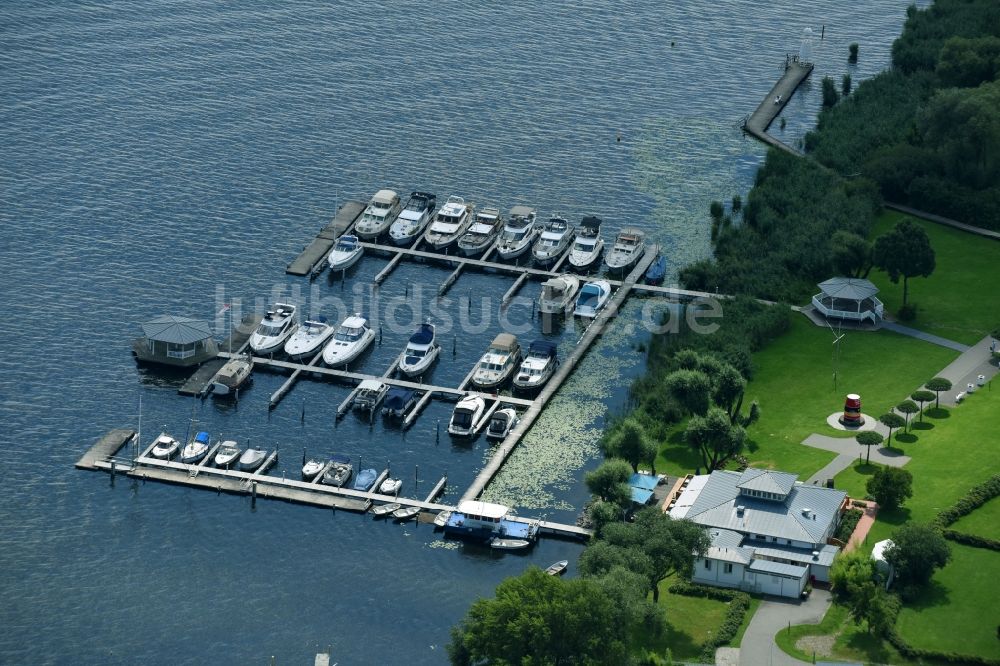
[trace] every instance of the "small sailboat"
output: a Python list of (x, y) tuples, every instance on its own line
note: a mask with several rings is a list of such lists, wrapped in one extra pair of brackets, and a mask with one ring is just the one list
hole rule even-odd
[(645, 249), (645, 233), (636, 227), (626, 227), (619, 232), (612, 248), (605, 261), (609, 269), (615, 272), (624, 273), (634, 265), (642, 255)]
[(310, 459), (304, 463), (301, 471), (301, 475), (303, 479), (310, 481), (314, 480), (324, 469), (327, 464), (323, 461), (315, 459)]
[(465, 203), (464, 199), (453, 195), (439, 210), (424, 236), (424, 242), (437, 251), (443, 250), (454, 244), (468, 229), (472, 221), (472, 207)]
[(537, 237), (540, 231), (536, 223), (536, 210), (527, 206), (520, 205), (512, 207), (508, 215), (508, 219), (501, 234), (497, 247), (497, 254), (504, 260), (516, 259), (529, 250)]
[(549, 575), (554, 576), (562, 575), (567, 569), (569, 564), (568, 560), (562, 560), (554, 563), (545, 569), (545, 573)]
[(544, 314), (564, 314), (570, 310), (579, 289), (580, 282), (578, 278), (568, 273), (545, 281), (542, 285), (542, 290), (538, 300), (538, 310)]
[(479, 256), (490, 247), (499, 234), (504, 225), (499, 208), (491, 207), (485, 207), (477, 211), (474, 222), (469, 229), (458, 241), (458, 248), (461, 254), (468, 256)]
[(241, 450), (236, 441), (231, 440), (227, 440), (222, 442), (214, 457), (214, 463), (217, 467), (224, 468), (228, 468), (237, 461), (241, 454)]
[(190, 464), (196, 463), (203, 459), (209, 450), (210, 442), (209, 432), (199, 431), (184, 447), (181, 453), (180, 462)]
[(273, 310), (268, 311), (258, 327), (250, 337), (249, 346), (257, 354), (264, 355), (280, 351), (287, 340), (298, 328), (295, 318), (296, 306), (277, 302)]
[(475, 425), (482, 416), (485, 409), (485, 401), (481, 396), (469, 395), (460, 400), (455, 407), (449, 423), (448, 430), (449, 434), (461, 437), (471, 436)]
[(644, 281), (649, 285), (660, 285), (665, 281), (667, 262), (666, 257), (662, 255), (658, 255), (657, 257), (647, 270), (644, 277)]
[(357, 236), (351, 235), (344, 235), (339, 238), (329, 254), (327, 260), (330, 269), (334, 271), (340, 271), (345, 270), (351, 267), (360, 259), (364, 252), (364, 248), (361, 244)]
[(568, 258), (569, 265), (579, 269), (587, 269), (596, 263), (604, 246), (604, 241), (600, 235), (601, 220), (597, 217), (590, 216), (582, 218), (576, 237)]
[(558, 365), (557, 348), (554, 343), (543, 340), (537, 340), (531, 343), (527, 356), (522, 362), (518, 371), (514, 376), (513, 383), (515, 388), (524, 391), (532, 390), (540, 387), (551, 377)]
[(394, 387), (389, 390), (386, 398), (383, 404), (382, 413), (385, 416), (390, 416), (399, 419), (404, 418), (417, 401), (417, 396), (415, 391), (400, 387)]
[(250, 379), (254, 365), (253, 356), (246, 354), (228, 360), (216, 375), (212, 385), (212, 395), (221, 397), (233, 395)]
[(379, 191), (374, 195), (354, 227), (354, 231), (361, 240), (373, 241), (388, 230), (401, 211), (401, 200), (397, 193), (392, 190), (384, 189)]
[(410, 377), (421, 376), (437, 360), (440, 348), (435, 339), (435, 326), (429, 322), (420, 325), (416, 332), (411, 335), (403, 355), (398, 364), (399, 371)]
[(340, 455), (332, 456), (330, 464), (326, 471), (323, 475), (321, 480), (323, 484), (340, 487), (347, 483), (353, 475), (353, 467), (349, 457)]
[(249, 448), (243, 452), (239, 459), (238, 466), (240, 470), (250, 472), (258, 469), (264, 462), (268, 454), (267, 450), (259, 448)]
[(394, 495), (398, 493), (403, 482), (397, 478), (386, 478), (379, 488), (379, 492), (384, 495)]
[(551, 263), (557, 259), (567, 248), (573, 240), (575, 231), (564, 217), (556, 214), (547, 222), (542, 230), (539, 240), (535, 244), (532, 250), (532, 256), (536, 262), (543, 265)]
[(371, 489), (377, 479), (378, 473), (375, 469), (367, 468), (359, 471), (356, 477), (353, 485), (353, 489), (361, 491), (367, 491)]
[(506, 408), (495, 411), (491, 418), (486, 432), (487, 440), (500, 441), (506, 438), (507, 436), (519, 420), (515, 409), (511, 408)]
[(335, 367), (348, 363), (356, 358), (371, 345), (375, 338), (375, 333), (370, 326), (368, 320), (359, 314), (355, 314), (343, 321), (323, 350), (323, 360), (328, 366)]
[(400, 509), (402, 505), (399, 503), (394, 502), (392, 503), (377, 505), (370, 510), (374, 517), (384, 517)]
[(503, 333), (497, 335), (481, 359), (471, 378), (471, 384), (480, 389), (494, 389), (500, 387), (516, 370), (521, 360), (522, 352), (515, 335)]
[(411, 245), (424, 231), (427, 225), (433, 217), (434, 208), (436, 204), (436, 195), (423, 192), (413, 192), (395, 222), (390, 226), (389, 235), (392, 242), (398, 246), (404, 246)]
[(353, 406), (357, 409), (364, 411), (371, 412), (375, 410), (385, 397), (388, 390), (388, 385), (377, 380), (367, 379), (360, 382)]
[(316, 353), (323, 347), (337, 330), (327, 323), (325, 317), (320, 316), (315, 320), (306, 321), (289, 339), (285, 344), (284, 351), (291, 359), (296, 359)]
[(154, 458), (168, 459), (175, 455), (180, 448), (180, 444), (176, 439), (164, 432), (156, 438), (153, 448), (149, 451)]
[(594, 318), (607, 302), (611, 293), (611, 286), (609, 282), (604, 280), (597, 280), (595, 281), (587, 282), (580, 291), (576, 303), (574, 314), (581, 317), (588, 318)]

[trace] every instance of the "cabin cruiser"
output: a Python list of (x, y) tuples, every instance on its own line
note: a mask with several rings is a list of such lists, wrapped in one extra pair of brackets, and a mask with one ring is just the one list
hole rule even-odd
[(616, 238), (613, 246), (605, 261), (608, 267), (613, 271), (625, 272), (637, 262), (645, 250), (645, 233), (634, 227), (626, 227), (620, 231)]
[(249, 448), (243, 452), (239, 459), (238, 464), (239, 469), (243, 471), (253, 471), (258, 469), (264, 462), (268, 454), (267, 450), (259, 448)]
[(274, 310), (268, 311), (258, 327), (250, 337), (249, 346), (256, 353), (262, 355), (268, 354), (281, 350), (288, 338), (297, 330), (298, 326), (295, 320), (296, 307), (290, 304), (276, 303)]
[(355, 264), (360, 259), (364, 252), (364, 248), (360, 243), (358, 237), (353, 235), (344, 235), (339, 237), (335, 245), (326, 259), (331, 270), (336, 271), (346, 270)]
[(481, 358), (478, 366), (474, 371), (471, 378), (472, 385), (481, 389), (494, 389), (503, 384), (513, 373), (519, 365), (522, 353), (515, 335), (502, 333), (496, 336), (486, 352)]
[(326, 471), (323, 475), (321, 480), (323, 484), (341, 487), (348, 482), (353, 474), (353, 466), (350, 461), (349, 457), (341, 455), (334, 455), (331, 459), (330, 464)]
[(360, 382), (353, 406), (364, 411), (373, 412), (385, 397), (389, 386), (377, 380), (367, 379)]
[(456, 242), (468, 229), (472, 221), (472, 207), (466, 203), (462, 197), (450, 196), (447, 201), (438, 211), (433, 221), (424, 235), (424, 241), (436, 251), (444, 250)]
[(382, 411), (382, 415), (391, 416), (397, 418), (403, 418), (415, 404), (417, 400), (416, 392), (412, 390), (400, 387), (394, 387), (389, 390), (386, 398), (383, 404)]
[(547, 264), (553, 262), (563, 253), (573, 240), (575, 232), (566, 219), (558, 215), (554, 215), (545, 225), (532, 250), (532, 255), (535, 261), (540, 264)]
[(254, 363), (252, 355), (246, 354), (234, 358), (230, 358), (217, 373), (212, 385), (212, 393), (216, 396), (227, 396), (235, 393), (250, 378)]
[(198, 462), (205, 457), (208, 452), (210, 444), (210, 437), (208, 432), (200, 431), (186, 444), (181, 453), (180, 462), (189, 464)]
[(538, 302), (538, 308), (540, 312), (549, 314), (566, 313), (572, 306), (579, 289), (579, 279), (573, 275), (565, 274), (545, 281), (542, 285), (542, 290)]
[(494, 412), (490, 420), (486, 433), (487, 439), (497, 441), (504, 440), (518, 421), (517, 411), (513, 408), (505, 408)]
[(456, 436), (471, 436), (475, 426), (485, 410), (485, 402), (482, 397), (475, 395), (469, 395), (459, 401), (453, 411), (448, 428), (449, 434)]
[(352, 488), (360, 491), (369, 491), (372, 487), (377, 479), (378, 473), (375, 469), (369, 468), (359, 470)]
[(328, 324), (323, 316), (315, 320), (306, 321), (289, 339), (285, 344), (284, 349), (285, 354), (294, 359), (310, 355), (319, 351), (336, 331), (334, 327)]
[(502, 259), (507, 260), (518, 258), (531, 248), (539, 232), (536, 222), (536, 211), (530, 207), (518, 205), (513, 207), (508, 214), (508, 219), (501, 234), (497, 247), (497, 253)]
[(315, 459), (310, 459), (304, 463), (301, 472), (302, 478), (308, 481), (313, 481), (324, 469), (326, 465), (326, 462)]
[(596, 263), (604, 246), (604, 241), (600, 235), (601, 220), (597, 217), (589, 216), (583, 218), (568, 258), (569, 264), (575, 268), (584, 269), (589, 267)]
[(231, 440), (227, 440), (222, 442), (214, 457), (214, 464), (218, 467), (223, 468), (227, 468), (239, 459), (241, 451), (236, 441)]
[(180, 447), (179, 442), (165, 432), (158, 436), (150, 453), (155, 458), (168, 459), (175, 455)]
[(405, 246), (412, 245), (424, 231), (433, 216), (436, 203), (436, 196), (432, 194), (423, 192), (413, 192), (395, 222), (390, 226), (389, 235), (392, 242), (398, 246)]
[(513, 384), (516, 389), (525, 390), (532, 390), (540, 387), (552, 376), (558, 364), (556, 345), (551, 342), (543, 340), (537, 340), (531, 343), (527, 356), (522, 362), (518, 371), (514, 376)]
[(399, 478), (386, 478), (380, 486), (379, 489), (379, 493), (386, 495), (396, 495), (401, 488), (402, 482)]
[(595, 318), (598, 312), (602, 309), (609, 299), (611, 292), (611, 286), (609, 282), (604, 280), (596, 280), (584, 284), (579, 293), (576, 303), (574, 315), (587, 318)]
[(666, 269), (667, 263), (666, 258), (662, 255), (658, 255), (655, 261), (650, 265), (645, 274), (644, 281), (649, 285), (661, 285), (664, 281), (666, 274)]
[(346, 364), (355, 359), (372, 344), (375, 338), (375, 332), (371, 328), (367, 319), (356, 313), (343, 321), (323, 350), (323, 359), (326, 364), (333, 367)]
[(408, 377), (414, 377), (424, 374), (437, 358), (441, 349), (435, 340), (435, 326), (428, 322), (420, 325), (416, 332), (412, 334), (403, 355), (398, 364), (399, 370)]
[(485, 252), (492, 244), (499, 234), (504, 225), (499, 208), (485, 207), (477, 211), (474, 222), (469, 229), (458, 241), (458, 246), (460, 253), (466, 256), (478, 256)]
[(373, 241), (388, 230), (401, 211), (401, 199), (395, 191), (384, 189), (375, 194), (354, 226), (354, 232), (361, 239), (367, 241)]

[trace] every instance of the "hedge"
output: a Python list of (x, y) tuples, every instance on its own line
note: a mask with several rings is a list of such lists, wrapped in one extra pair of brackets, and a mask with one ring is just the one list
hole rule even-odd
[(747, 593), (739, 591), (693, 584), (681, 582), (675, 584), (668, 589), (671, 593), (680, 595), (707, 598), (727, 602), (729, 606), (726, 616), (717, 632), (702, 644), (700, 660), (707, 663), (714, 663), (717, 648), (724, 646), (730, 642), (737, 634), (742, 624), (750, 604), (751, 598)]
[(995, 540), (984, 537), (978, 535), (965, 533), (949, 529), (945, 529), (942, 531), (944, 538), (969, 546), (993, 550), (1000, 551), (1000, 541)]
[(845, 544), (848, 542), (859, 521), (863, 514), (862, 510), (855, 508), (849, 510), (845, 513), (835, 534), (834, 538)]
[(974, 487), (954, 505), (940, 512), (934, 522), (942, 528), (952, 524), (962, 517), (970, 513), (984, 504), (991, 499), (1000, 496), (1000, 475), (995, 475), (981, 484)]
[(893, 627), (886, 633), (886, 638), (904, 657), (917, 660), (925, 659), (940, 662), (959, 664), (967, 664), (973, 666), (1000, 666), (1000, 660), (993, 659), (977, 655), (971, 655), (952, 652), (947, 652), (915, 648), (907, 643)]

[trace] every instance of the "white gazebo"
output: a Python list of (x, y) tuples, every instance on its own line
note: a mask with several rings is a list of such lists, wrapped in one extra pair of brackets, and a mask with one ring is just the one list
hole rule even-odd
[(821, 292), (812, 297), (812, 303), (816, 309), (829, 319), (836, 319), (858, 321), (869, 320), (876, 325), (883, 319), (884, 307), (882, 302), (874, 296), (880, 291), (873, 283), (865, 279), (840, 277), (835, 277), (818, 284)]
[(219, 353), (208, 322), (169, 315), (162, 315), (142, 324), (144, 336), (133, 342), (133, 353), (140, 362), (162, 364), (181, 367), (197, 365), (215, 357)]

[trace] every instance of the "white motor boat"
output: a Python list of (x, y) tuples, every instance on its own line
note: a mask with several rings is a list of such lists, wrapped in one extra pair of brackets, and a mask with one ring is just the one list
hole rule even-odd
[(428, 322), (420, 325), (416, 332), (411, 335), (403, 355), (398, 364), (399, 371), (409, 377), (415, 377), (424, 374), (439, 356), (440, 348), (435, 339), (435, 326)]
[(168, 459), (177, 453), (180, 447), (179, 442), (171, 436), (164, 432), (159, 435), (155, 441), (150, 453), (155, 458)]
[(210, 445), (210, 437), (208, 432), (200, 431), (184, 446), (181, 453), (180, 462), (189, 464), (196, 463), (203, 459), (208, 452)]
[(508, 220), (505, 224), (497, 246), (497, 253), (501, 259), (508, 260), (520, 257), (531, 248), (540, 231), (536, 223), (536, 211), (532, 208), (525, 206), (519, 205), (513, 207), (508, 214)]
[(494, 412), (487, 428), (486, 435), (488, 440), (499, 441), (505, 439), (519, 420), (515, 409), (511, 408), (505, 408)]
[(354, 226), (354, 232), (361, 239), (367, 241), (374, 241), (379, 236), (388, 231), (390, 227), (400, 213), (402, 207), (399, 195), (393, 190), (384, 189), (379, 191), (374, 195), (366, 208)]
[(317, 353), (335, 333), (336, 329), (327, 323), (325, 317), (320, 317), (316, 320), (306, 321), (289, 339), (285, 344), (284, 349), (285, 354), (294, 359)]
[(558, 365), (556, 344), (543, 340), (536, 340), (529, 345), (529, 350), (513, 380), (514, 388), (524, 391), (536, 389), (542, 386), (552, 375)]
[(575, 231), (569, 224), (567, 220), (557, 214), (550, 218), (544, 227), (532, 250), (532, 255), (535, 261), (540, 264), (548, 264), (554, 261), (568, 248), (574, 237)]
[(295, 319), (296, 307), (290, 304), (276, 303), (275, 309), (267, 312), (264, 318), (249, 340), (249, 346), (257, 354), (264, 355), (279, 351), (283, 348), (284, 343), (294, 334), (298, 326)]
[(334, 367), (348, 363), (356, 358), (371, 345), (375, 338), (375, 332), (371, 328), (367, 319), (358, 314), (345, 319), (323, 350), (323, 359), (326, 364)]
[(574, 313), (577, 316), (588, 318), (594, 318), (607, 302), (611, 294), (611, 286), (609, 282), (604, 280), (588, 281), (580, 290), (576, 302)]
[(413, 192), (395, 222), (390, 226), (389, 235), (392, 242), (398, 246), (408, 246), (413, 244), (425, 230), (428, 224), (433, 218), (436, 201), (436, 196), (432, 194), (423, 192)]
[(335, 245), (329, 254), (327, 260), (329, 266), (331, 270), (336, 271), (346, 270), (355, 264), (360, 259), (364, 252), (364, 248), (360, 243), (358, 237), (353, 235), (344, 235), (339, 237)]
[(645, 250), (645, 233), (634, 227), (626, 227), (620, 231), (615, 240), (614, 244), (605, 261), (609, 269), (618, 272), (625, 272), (637, 262)]
[(248, 448), (239, 456), (238, 466), (241, 471), (255, 471), (263, 464), (268, 454), (268, 450), (257, 448)]
[(377, 380), (367, 379), (360, 382), (353, 406), (359, 410), (371, 412), (375, 410), (385, 397), (389, 389), (388, 385)]
[(455, 407), (449, 423), (448, 430), (449, 434), (462, 437), (471, 436), (475, 425), (482, 416), (485, 409), (485, 401), (481, 396), (469, 395), (460, 400)]
[(462, 197), (450, 196), (447, 201), (438, 211), (433, 221), (424, 236), (424, 241), (436, 251), (444, 250), (453, 244), (468, 230), (473, 218), (472, 207), (466, 203)]
[(503, 333), (497, 335), (481, 359), (471, 378), (472, 385), (481, 389), (494, 389), (499, 387), (513, 374), (520, 364), (522, 353), (515, 335)]
[(386, 495), (394, 495), (398, 493), (403, 482), (397, 478), (388, 478), (379, 486), (379, 493)]
[(339, 487), (343, 486), (349, 481), (353, 474), (353, 466), (349, 457), (341, 455), (333, 455), (329, 466), (320, 481), (324, 484)]
[(499, 207), (485, 207), (478, 210), (473, 223), (468, 230), (458, 241), (458, 246), (460, 253), (466, 256), (478, 256), (484, 253), (493, 243), (504, 226)]
[(310, 459), (304, 463), (301, 472), (302, 478), (309, 481), (314, 480), (324, 469), (326, 465), (326, 462), (315, 459)]
[(242, 385), (250, 379), (254, 364), (252, 355), (246, 354), (228, 360), (217, 373), (212, 385), (212, 395), (217, 396), (226, 396), (235, 394)]
[(568, 258), (569, 264), (575, 268), (584, 269), (588, 268), (595, 264), (599, 258), (605, 244), (600, 234), (601, 221), (598, 217), (589, 216), (583, 218), (577, 232), (576, 237)]
[(538, 302), (538, 308), (540, 312), (549, 314), (566, 313), (573, 307), (574, 300), (579, 290), (579, 279), (573, 275), (565, 274), (545, 281), (542, 285), (542, 290)]
[(214, 457), (214, 464), (218, 467), (227, 468), (238, 460), (241, 454), (241, 450), (236, 441), (227, 440), (222, 442)]

